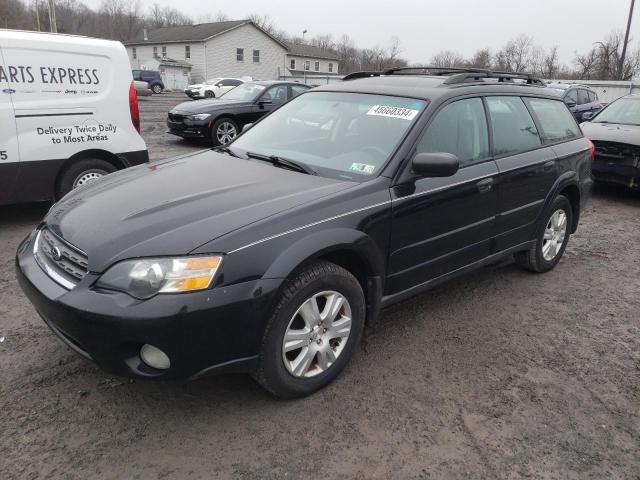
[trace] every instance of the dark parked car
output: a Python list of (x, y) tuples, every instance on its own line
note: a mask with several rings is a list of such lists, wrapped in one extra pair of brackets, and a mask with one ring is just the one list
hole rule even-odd
[(268, 113), (311, 87), (294, 82), (264, 81), (243, 83), (216, 99), (187, 102), (178, 105), (168, 113), (167, 125), (170, 133), (185, 138), (193, 138), (210, 139), (214, 146), (227, 144), (235, 138), (242, 130), (245, 125), (254, 123)]
[(346, 365), (359, 343), (365, 324), (374, 324), (382, 308), (415, 295), (458, 275), (514, 255), (521, 266), (535, 272), (548, 272), (558, 264), (591, 190), (592, 144), (583, 136), (565, 104), (529, 75), (485, 72), (426, 70), (430, 75), (412, 74), (413, 70), (396, 69), (364, 79), (352, 74), (347, 81), (307, 91), (267, 116), (228, 146), (115, 173), (71, 193), (52, 208), (40, 225), (19, 245), (16, 262), (20, 284), (46, 323), (68, 345), (109, 372), (147, 378), (195, 378), (221, 372), (249, 372), (272, 393), (285, 397), (305, 396), (329, 383)]
[(592, 168), (595, 179), (600, 182), (615, 183), (635, 189), (640, 189), (640, 95), (632, 94), (621, 98), (611, 103), (593, 118), (589, 115), (585, 116), (586, 123), (581, 124), (582, 132), (595, 144), (595, 160)]
[(602, 105), (598, 99), (597, 93), (588, 86), (576, 84), (552, 83), (547, 86), (556, 91), (562, 98), (578, 122), (583, 121), (583, 115), (587, 113), (594, 114), (602, 109)]
[(151, 70), (132, 70), (133, 78), (134, 80), (147, 82), (149, 86), (153, 93), (158, 94), (163, 91), (165, 87), (163, 82), (159, 71)]

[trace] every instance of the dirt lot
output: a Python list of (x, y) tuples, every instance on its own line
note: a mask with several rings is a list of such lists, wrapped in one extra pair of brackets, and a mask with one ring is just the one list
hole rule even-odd
[[(319, 478), (624, 479), (640, 479), (640, 196), (609, 189), (595, 193), (560, 265), (546, 275), (524, 273), (511, 264), (490, 267), (387, 310), (377, 328), (367, 331), (361, 348), (343, 375), (326, 389), (307, 399), (290, 402), (276, 401), (245, 376), (226, 376), (186, 383), (133, 381), (110, 377), (65, 347), (44, 325), (19, 290), (13, 271), (13, 257), (17, 244), (47, 211), (42, 205), (0, 208), (0, 479), (27, 478), (252, 479)], [(141, 102), (145, 134), (154, 159), (198, 148), (167, 136), (162, 121), (169, 106), (182, 98), (166, 95)]]

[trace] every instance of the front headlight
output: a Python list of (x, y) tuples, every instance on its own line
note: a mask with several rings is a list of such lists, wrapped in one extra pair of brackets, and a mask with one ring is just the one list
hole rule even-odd
[(199, 120), (197, 121), (205, 120), (211, 116), (210, 114), (194, 114), (196, 115), (192, 115), (188, 116), (189, 119), (194, 120)]
[(196, 291), (205, 289), (209, 287), (222, 262), (222, 256), (194, 256), (192, 257), (139, 259), (122, 261), (108, 269), (99, 279), (95, 286), (101, 288), (122, 291), (138, 299), (147, 299), (159, 293), (175, 293)]

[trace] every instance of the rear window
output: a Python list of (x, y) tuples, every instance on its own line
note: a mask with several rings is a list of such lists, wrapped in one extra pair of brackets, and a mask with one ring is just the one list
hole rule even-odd
[(525, 105), (520, 97), (501, 96), (499, 97), (487, 97), (487, 103), (491, 119), (493, 133), (494, 155), (499, 156), (530, 150), (541, 146), (541, 141), (534, 122)]
[(579, 128), (570, 112), (562, 102), (549, 99), (532, 98), (528, 100), (530, 106), (537, 117), (541, 126), (543, 139), (549, 143), (563, 141), (579, 137), (580, 135)]

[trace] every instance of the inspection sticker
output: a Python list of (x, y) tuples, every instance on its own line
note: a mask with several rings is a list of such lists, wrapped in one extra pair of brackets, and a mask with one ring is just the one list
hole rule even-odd
[(357, 173), (369, 175), (373, 173), (375, 169), (375, 166), (373, 165), (364, 164), (360, 163), (352, 163), (350, 167), (349, 166), (349, 170), (357, 172)]
[(400, 107), (387, 106), (379, 105), (373, 105), (366, 115), (381, 116), (411, 120), (413, 120), (419, 112), (419, 110), (412, 109)]

